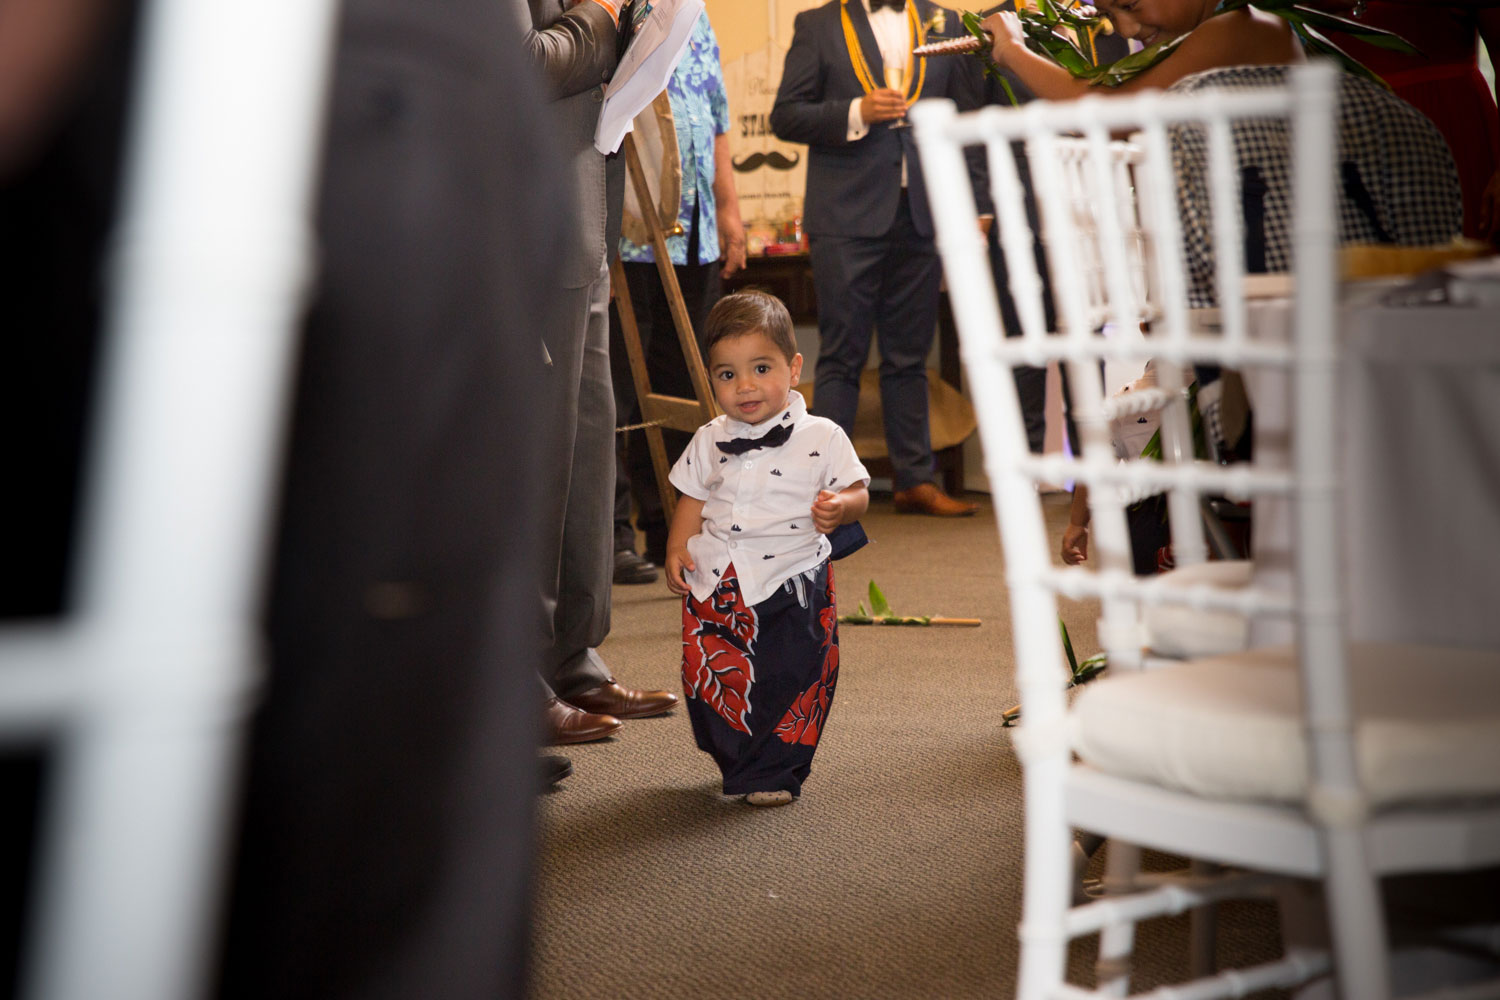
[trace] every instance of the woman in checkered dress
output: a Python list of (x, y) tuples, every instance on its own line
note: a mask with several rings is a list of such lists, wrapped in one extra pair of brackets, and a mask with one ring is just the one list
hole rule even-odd
[[(1462, 190), (1454, 162), (1441, 133), (1422, 113), (1376, 83), (1350, 74), (1341, 74), (1338, 108), (1339, 238), (1343, 244), (1377, 244), (1419, 247), (1447, 244), (1461, 234), (1463, 219)], [(1290, 265), (1291, 184), (1287, 122), (1277, 119), (1246, 119), (1231, 126), (1245, 209), (1246, 268), (1253, 273), (1287, 271)], [(1214, 257), (1207, 176), (1207, 140), (1203, 127), (1183, 125), (1171, 129), (1171, 142), (1193, 305), (1213, 306)], [(1172, 92), (1239, 91), (1285, 86), (1287, 66), (1239, 66), (1196, 74), (1174, 84)]]
[[(1191, 92), (1284, 86), (1287, 67), (1305, 58), (1286, 20), (1248, 7), (1214, 15), (1217, 0), (1099, 0), (1096, 6), (1124, 36), (1146, 45), (1183, 37), (1169, 56), (1119, 87), (1094, 87), (1045, 57), (1026, 49), (1019, 19), (1007, 11), (989, 16), (983, 23), (994, 34), (993, 55), (997, 63), (1013, 72), (1040, 97), (1061, 101), (1089, 94), (1109, 96), (1153, 89)], [(1418, 111), (1377, 84), (1346, 74), (1341, 78), (1339, 125), (1340, 241), (1346, 243), (1428, 246), (1448, 243), (1462, 232), (1463, 204), (1456, 167), (1440, 131)], [(1290, 187), (1286, 123), (1245, 121), (1232, 126), (1245, 201), (1247, 269), (1255, 273), (1287, 270)], [(1172, 144), (1193, 305), (1213, 306), (1214, 255), (1206, 178), (1206, 143), (1202, 127), (1174, 127)]]

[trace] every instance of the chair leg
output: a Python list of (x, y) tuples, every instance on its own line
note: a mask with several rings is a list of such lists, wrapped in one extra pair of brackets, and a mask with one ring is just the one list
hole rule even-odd
[[(1214, 973), (1216, 964), (1215, 959), (1217, 912), (1214, 903), (1193, 909), (1190, 913), (1190, 943), (1189, 947), (1190, 973), (1193, 978), (1202, 978)], [(1222, 870), (1220, 865), (1194, 858), (1189, 866), (1193, 876), (1206, 877), (1218, 874)]]
[(1073, 861), (1073, 905), (1082, 905), (1090, 900), (1086, 875), (1088, 866), (1092, 858), (1104, 843), (1104, 838), (1096, 834), (1080, 831), (1075, 838), (1072, 851)]
[[(1096, 969), (1096, 987), (1101, 994), (1119, 996), (1129, 995), (1130, 961), (1134, 945), (1135, 923), (1129, 920), (1108, 925), (1101, 931)], [(1104, 887), (1106, 896), (1128, 893), (1134, 888), (1140, 870), (1141, 850), (1138, 846), (1110, 839), (1106, 861)]]
[(1369, 868), (1363, 827), (1325, 828), (1326, 855), (1328, 870), (1325, 888), (1339, 995), (1346, 1000), (1389, 1000), (1391, 992), (1388, 963), (1389, 953), (1379, 881)]
[(1028, 846), (1024, 860), (1023, 913), (1019, 931), (1020, 951), (1016, 1000), (1046, 1000), (1065, 975), (1068, 940), (1064, 931), (1064, 918), (1070, 906), (1072, 887), (1072, 833), (1065, 820), (1062, 796), (1062, 776), (1070, 762), (1060, 754), (1053, 759), (1028, 763), (1026, 776), (1025, 841)]

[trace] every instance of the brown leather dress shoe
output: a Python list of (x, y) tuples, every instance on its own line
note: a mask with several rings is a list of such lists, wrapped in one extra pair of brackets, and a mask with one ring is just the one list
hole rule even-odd
[(546, 744), (551, 745), (576, 744), (602, 739), (619, 731), (623, 725), (620, 719), (610, 715), (593, 713), (579, 709), (555, 697), (548, 699), (544, 707)]
[(923, 483), (906, 490), (896, 491), (893, 495), (895, 509), (902, 513), (917, 513), (939, 517), (960, 517), (973, 515), (978, 509), (976, 505), (957, 500), (947, 495), (932, 483)]
[(678, 704), (678, 695), (665, 691), (636, 690), (624, 687), (613, 680), (603, 685), (566, 698), (567, 703), (588, 712), (601, 713), (623, 719), (641, 718), (659, 715), (671, 710)]

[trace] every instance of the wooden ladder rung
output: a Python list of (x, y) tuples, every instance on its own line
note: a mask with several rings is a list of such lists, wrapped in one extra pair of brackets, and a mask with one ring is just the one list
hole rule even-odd
[(666, 293), (684, 361), (697, 398), (675, 397), (652, 392), (633, 307), (620, 261), (611, 263), (611, 282), (642, 419), (649, 425), (644, 428), (664, 513), (670, 523), (677, 498), (669, 480), (669, 469), (661, 427), (691, 433), (718, 414), (711, 390), (666, 244), (664, 232), (631, 135), (625, 135), (623, 147), (627, 168), (650, 233), (660, 276)]
[(691, 434), (714, 416), (712, 412), (705, 413), (705, 409), (697, 400), (652, 393), (640, 401), (643, 420), (657, 423), (663, 427)]

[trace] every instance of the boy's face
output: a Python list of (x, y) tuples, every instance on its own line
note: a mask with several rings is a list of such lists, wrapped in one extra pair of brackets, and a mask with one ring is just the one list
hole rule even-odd
[(712, 345), (709, 360), (709, 374), (719, 406), (731, 417), (749, 424), (758, 424), (775, 416), (785, 407), (792, 387), (798, 385), (803, 358), (797, 353), (789, 363), (769, 337), (757, 331), (723, 339)]

